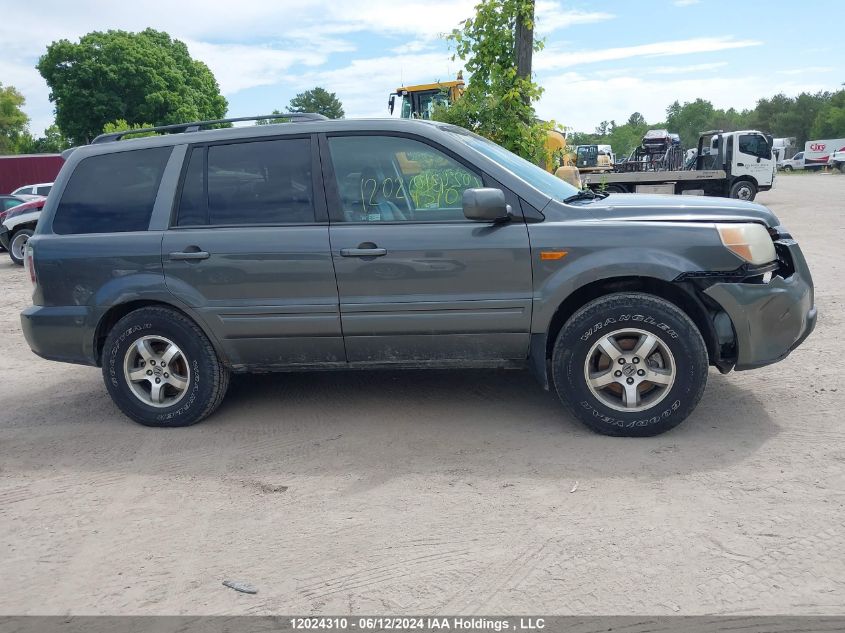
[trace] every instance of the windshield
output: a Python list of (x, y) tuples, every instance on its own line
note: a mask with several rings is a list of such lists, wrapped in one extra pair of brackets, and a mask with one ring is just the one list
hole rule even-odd
[(579, 189), (504, 148), (484, 138), (459, 128), (443, 127), (444, 130), (453, 135), (454, 138), (485, 155), (510, 171), (534, 188), (555, 199), (561, 201), (577, 193)]

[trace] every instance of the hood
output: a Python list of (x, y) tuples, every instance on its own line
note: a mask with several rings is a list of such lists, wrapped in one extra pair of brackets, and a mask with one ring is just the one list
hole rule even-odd
[(578, 207), (588, 211), (597, 219), (606, 219), (637, 221), (713, 222), (727, 222), (748, 221), (761, 222), (770, 227), (779, 226), (779, 221), (773, 212), (759, 204), (727, 198), (696, 196), (635, 194), (610, 194), (606, 198), (587, 203), (579, 203)]

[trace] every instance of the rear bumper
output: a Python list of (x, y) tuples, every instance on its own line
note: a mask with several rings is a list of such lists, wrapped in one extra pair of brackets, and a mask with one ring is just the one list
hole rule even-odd
[(817, 316), (812, 279), (800, 248), (792, 239), (780, 241), (788, 251), (794, 270), (787, 278), (775, 274), (769, 284), (751, 283), (716, 283), (703, 291), (721, 306), (731, 319), (736, 337), (737, 357), (735, 369), (744, 370), (756, 368), (780, 361), (805, 340), (815, 327)]
[(21, 324), (25, 339), (34, 353), (46, 359), (86, 365), (96, 365), (96, 359), (87, 354), (83, 343), (84, 333), (88, 331), (88, 308), (84, 306), (64, 306), (54, 307), (30, 306), (21, 313)]

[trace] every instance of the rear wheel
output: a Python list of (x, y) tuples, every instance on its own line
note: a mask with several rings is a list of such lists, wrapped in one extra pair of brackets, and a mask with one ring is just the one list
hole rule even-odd
[(684, 420), (697, 405), (706, 384), (708, 359), (703, 339), (695, 325), (683, 311), (663, 299), (643, 293), (617, 293), (594, 300), (579, 310), (568, 320), (557, 337), (552, 359), (554, 384), (560, 398), (573, 414), (593, 430), (602, 434), (622, 436), (651, 436), (669, 430)]
[(12, 235), (9, 244), (9, 254), (12, 261), (17, 265), (23, 265), (26, 251), (26, 245), (29, 239), (34, 233), (31, 229), (20, 229)]
[(182, 314), (162, 306), (138, 309), (122, 318), (110, 332), (104, 344), (102, 369), (106, 387), (115, 403), (128, 417), (146, 426), (177, 427), (195, 424), (211, 414), (221, 403), (228, 386), (229, 373), (219, 360), (209, 340), (198, 326)]
[(752, 201), (755, 199), (757, 192), (757, 187), (753, 182), (746, 180), (741, 180), (734, 182), (730, 190), (730, 197), (736, 199), (747, 201)]

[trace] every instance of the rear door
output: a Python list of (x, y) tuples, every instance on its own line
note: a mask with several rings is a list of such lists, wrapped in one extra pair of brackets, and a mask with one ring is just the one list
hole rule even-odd
[(531, 312), (531, 263), (527, 230), (516, 205), (517, 220), (497, 226), (469, 221), (462, 215), (463, 190), (492, 183), (484, 175), (452, 154), (420, 138), (372, 134), (325, 136), (320, 144), (331, 222), (331, 244), (336, 273), (347, 356), (350, 363), (481, 361), (527, 358)]
[(234, 364), (268, 368), (345, 362), (335, 279), (329, 245), (329, 231), (323, 195), (314, 195), (322, 190), (316, 152), (310, 136), (286, 137), (199, 145), (189, 148), (171, 226), (162, 241), (162, 257), (168, 290), (199, 312), (216, 333)]

